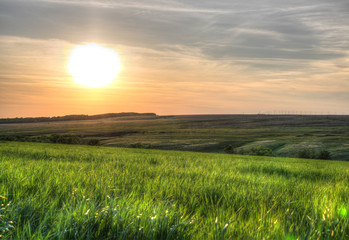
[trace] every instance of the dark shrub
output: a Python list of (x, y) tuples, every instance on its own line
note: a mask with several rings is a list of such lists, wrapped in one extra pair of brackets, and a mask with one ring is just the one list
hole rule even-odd
[(296, 158), (303, 158), (312, 159), (316, 159), (318, 157), (314, 149), (304, 149), (300, 151), (299, 151), (296, 156), (298, 157)]
[(87, 145), (95, 146), (99, 146), (100, 144), (100, 143), (99, 139), (91, 139), (87, 140)]
[(79, 136), (71, 134), (65, 134), (61, 135), (53, 134), (50, 138), (51, 142), (55, 143), (66, 144), (81, 144), (82, 142), (81, 138)]
[(318, 153), (313, 149), (303, 149), (297, 153), (297, 157), (299, 158), (316, 159), (321, 159), (328, 160), (332, 159), (331, 156), (330, 152), (326, 150), (322, 150)]
[(249, 150), (249, 154), (251, 155), (262, 156), (271, 156), (273, 155), (273, 151), (269, 148), (263, 147), (261, 146), (257, 148), (252, 148)]
[(318, 156), (318, 159), (330, 160), (332, 159), (331, 156), (330, 152), (326, 150), (322, 150), (322, 152), (321, 150)]
[(298, 157), (296, 158), (305, 158), (310, 159), (311, 157), (310, 151), (308, 149), (304, 149), (300, 151), (299, 151), (296, 156)]
[(151, 149), (154, 147), (150, 144), (136, 143), (134, 144), (130, 144), (129, 147), (134, 148)]
[(57, 143), (58, 139), (59, 139), (59, 135), (57, 134), (52, 134), (49, 138), (52, 143)]
[(235, 152), (233, 146), (232, 145), (228, 145), (224, 147), (224, 152), (228, 154), (233, 154)]

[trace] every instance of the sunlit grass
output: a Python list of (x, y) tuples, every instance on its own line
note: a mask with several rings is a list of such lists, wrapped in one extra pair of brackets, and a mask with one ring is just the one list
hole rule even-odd
[(41, 144), (10, 142), (12, 143), (0, 143), (0, 221), (0, 235), (7, 239), (264, 239), (349, 239), (349, 222), (347, 208), (349, 201), (349, 164), (344, 162), (298, 159), (256, 157), (169, 151)]
[(347, 208), (343, 207), (341, 208), (340, 209), (340, 216), (343, 218), (347, 218), (348, 216), (348, 212)]

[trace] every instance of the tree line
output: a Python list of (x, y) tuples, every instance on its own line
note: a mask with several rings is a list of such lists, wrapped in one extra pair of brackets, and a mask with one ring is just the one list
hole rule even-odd
[(16, 118), (4, 118), (0, 119), (0, 124), (17, 123), (28, 123), (47, 122), (62, 121), (83, 120), (94, 120), (106, 118), (118, 117), (122, 117), (143, 116), (154, 116), (152, 117), (158, 116), (154, 113), (144, 113), (126, 112), (122, 112), (120, 113), (110, 113), (94, 115), (67, 115), (63, 116), (47, 117), (28, 117), (22, 118), (24, 117)]
[[(230, 154), (252, 155), (257, 156), (278, 156), (276, 155), (275, 155), (272, 149), (263, 146), (255, 147), (245, 150), (243, 148), (239, 149), (235, 149), (232, 145), (226, 145), (224, 148), (224, 152)], [(301, 149), (297, 152), (295, 157), (300, 158), (312, 159), (316, 159), (331, 160), (332, 158), (331, 153), (327, 150), (324, 149), (317, 151), (314, 149)]]

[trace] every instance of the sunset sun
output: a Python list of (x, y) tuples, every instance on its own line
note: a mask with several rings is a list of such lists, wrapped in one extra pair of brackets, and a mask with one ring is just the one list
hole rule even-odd
[(111, 83), (116, 77), (121, 68), (120, 59), (117, 53), (113, 50), (99, 45), (95, 43), (87, 43), (87, 44), (78, 46), (72, 51), (68, 65), (69, 72), (74, 78), (76, 83), (89, 87), (102, 87), (107, 85)]

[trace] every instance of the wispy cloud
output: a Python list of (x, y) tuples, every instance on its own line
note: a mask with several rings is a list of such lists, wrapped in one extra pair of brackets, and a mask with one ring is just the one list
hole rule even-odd
[[(202, 104), (211, 110), (217, 107), (217, 112), (223, 110), (216, 105), (224, 106), (233, 113), (239, 104), (246, 103), (250, 109), (257, 110), (266, 108), (259, 99), (263, 98), (271, 109), (277, 108), (276, 99), (289, 107), (294, 105), (299, 107), (325, 105), (325, 101), (332, 108), (338, 104), (337, 111), (347, 104), (349, 93), (349, 3), (345, 0), (313, 0), (305, 1), (254, 0), (250, 1), (172, 0), (127, 1), (95, 0), (88, 1), (78, 0), (44, 0), (10, 1), (0, 0), (0, 87), (1, 91), (16, 92), (16, 88), (23, 82), (22, 89), (28, 89), (28, 96), (34, 92), (39, 95), (44, 93), (34, 91), (28, 84), (50, 92), (55, 88), (62, 90), (60, 83), (71, 81), (64, 65), (72, 45), (88, 41), (96, 41), (118, 49), (121, 53), (124, 63), (124, 70), (119, 74), (118, 85), (110, 87), (126, 101), (127, 94), (122, 94), (121, 88), (140, 101), (135, 106), (146, 102), (155, 107), (157, 99), (164, 99), (163, 104), (184, 105), (191, 111)], [(115, 93), (109, 92), (105, 94), (110, 101)], [(54, 100), (61, 101), (58, 93)], [(302, 101), (309, 103), (302, 105)]]
[(87, 2), (83, 0), (37, 0), (37, 2), (44, 2), (64, 4), (88, 6), (106, 8), (111, 8), (113, 9), (118, 8), (122, 8), (142, 10), (156, 11), (171, 12), (197, 13), (213, 13), (217, 14), (222, 13), (227, 13), (228, 11), (223, 9), (201, 8), (190, 7), (185, 4), (175, 1), (146, 1), (148, 2), (140, 1), (129, 1), (125, 2), (105, 0), (96, 0)]

